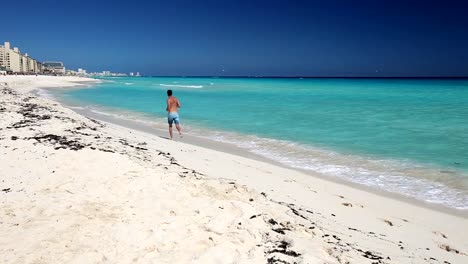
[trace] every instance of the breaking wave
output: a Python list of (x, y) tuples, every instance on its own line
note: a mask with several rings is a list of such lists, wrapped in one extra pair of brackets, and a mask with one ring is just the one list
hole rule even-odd
[(201, 85), (182, 85), (166, 84), (159, 84), (160, 86), (167, 87), (172, 87), (189, 88), (197, 88), (195, 89), (203, 88), (203, 86)]

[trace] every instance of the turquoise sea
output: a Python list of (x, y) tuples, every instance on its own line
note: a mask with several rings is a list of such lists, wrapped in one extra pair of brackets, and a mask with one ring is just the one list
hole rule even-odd
[(182, 124), (187, 133), (230, 143), (288, 166), (317, 172), (329, 177), (336, 177), (376, 188), (398, 193), (429, 202), (460, 209), (468, 209), (468, 79), (375, 79), (251, 78), (117, 77), (108, 79), (92, 88), (56, 91), (53, 95), (63, 101), (101, 113), (125, 116), (160, 125), (165, 125), (165, 112), (166, 90), (172, 89), (183, 105), (180, 111)]

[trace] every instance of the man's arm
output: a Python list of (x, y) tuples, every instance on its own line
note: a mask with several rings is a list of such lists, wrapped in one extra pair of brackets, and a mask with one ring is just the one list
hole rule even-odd
[(177, 107), (180, 108), (181, 106), (180, 102), (177, 98)]
[(166, 102), (167, 104), (166, 110), (168, 113), (169, 109), (169, 100), (168, 98)]

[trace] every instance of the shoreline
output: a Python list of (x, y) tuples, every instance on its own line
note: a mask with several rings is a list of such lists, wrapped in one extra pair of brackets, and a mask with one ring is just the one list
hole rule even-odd
[[(354, 188), (377, 195), (404, 202), (417, 206), (461, 217), (468, 219), (468, 209), (460, 209), (446, 206), (439, 203), (434, 203), (422, 200), (400, 193), (388, 191), (372, 186), (365, 185), (334, 176), (330, 176), (304, 169), (292, 167), (275, 160), (260, 155), (252, 152), (247, 149), (240, 147), (230, 143), (214, 140), (196, 135), (184, 134), (184, 138), (180, 141), (186, 144), (192, 145), (247, 158), (292, 170), (327, 181), (348, 186)], [(101, 121), (125, 127), (129, 129), (136, 130), (160, 137), (168, 140), (166, 129), (149, 125), (144, 123), (111, 115), (102, 114), (82, 107), (73, 106), (55, 98), (51, 95), (53, 100), (57, 101), (63, 106), (81, 115)], [(56, 88), (48, 88), (44, 87), (40, 90), (53, 90)], [(41, 96), (37, 90), (32, 93)]]
[(109, 261), (119, 263), (156, 261), (166, 263), (174, 261), (204, 263), (224, 262), (251, 263), (459, 263), (467, 261), (468, 243), (463, 235), (468, 221), (464, 218), (426, 208), (316, 177), (311, 177), (299, 171), (256, 160), (166, 139), (130, 128), (87, 118), (53, 100), (34, 96), (30, 93), (33, 87), (28, 82), (24, 88), (2, 88), (0, 95), (2, 118), (0, 122), (0, 163), (3, 167), (2, 200), (0, 235), (0, 253), (10, 262), (35, 262), (61, 263), (79, 260), (84, 252), (88, 261)]
[[(388, 191), (369, 186), (364, 185), (340, 178), (323, 175), (319, 173), (303, 169), (291, 167), (276, 161), (251, 152), (247, 150), (229, 143), (222, 142), (191, 135), (184, 134), (183, 140), (176, 140), (182, 143), (192, 145), (209, 149), (262, 162), (303, 173), (312, 177), (317, 177), (323, 180), (345, 185), (354, 188), (392, 199), (394, 199), (425, 208), (462, 217), (468, 219), (468, 210), (453, 208), (442, 205), (421, 200), (398, 193)], [(167, 131), (161, 128), (155, 128), (145, 124), (142, 124), (137, 121), (127, 120), (92, 112), (86, 109), (75, 109), (71, 107), (70, 109), (78, 114), (104, 122), (113, 124), (127, 128), (132, 130), (136, 130), (167, 139)], [(65, 104), (64, 107), (70, 107)]]

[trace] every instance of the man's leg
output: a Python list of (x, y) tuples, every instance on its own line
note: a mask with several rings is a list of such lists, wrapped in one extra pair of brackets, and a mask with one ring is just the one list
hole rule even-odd
[(176, 129), (177, 129), (179, 133), (179, 137), (182, 137), (182, 130), (179, 124), (176, 124)]
[(172, 124), (169, 124), (169, 130), (170, 138), (172, 141), (173, 137)]

